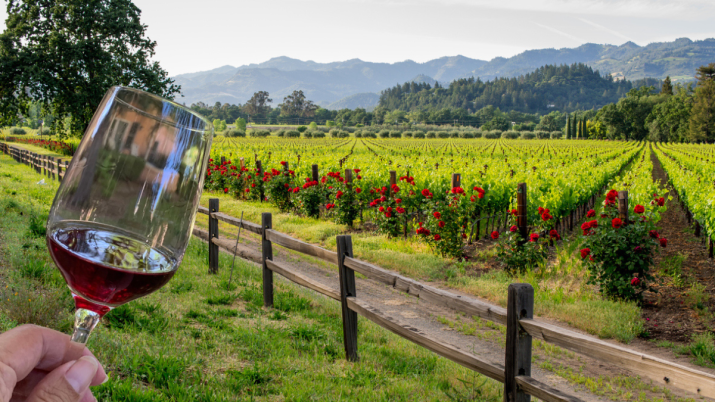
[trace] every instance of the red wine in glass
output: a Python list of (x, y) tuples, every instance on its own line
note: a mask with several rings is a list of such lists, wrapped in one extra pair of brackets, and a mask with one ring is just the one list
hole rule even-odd
[(49, 250), (56, 264), (62, 273), (72, 292), (78, 306), (95, 312), (101, 316), (107, 313), (111, 308), (151, 293), (165, 285), (175, 273), (176, 265), (160, 251), (155, 249), (115, 228), (75, 221), (66, 221), (54, 229), (47, 237)]
[(47, 225), (47, 242), (49, 251), (72, 292), (76, 306), (74, 331), (71, 340), (86, 344), (91, 332), (105, 314), (114, 307), (149, 294), (164, 286), (173, 276), (188, 246), (200, 197), (214, 129), (208, 120), (182, 105), (133, 88), (113, 87), (108, 90), (96, 111), (62, 179), (51, 208)]

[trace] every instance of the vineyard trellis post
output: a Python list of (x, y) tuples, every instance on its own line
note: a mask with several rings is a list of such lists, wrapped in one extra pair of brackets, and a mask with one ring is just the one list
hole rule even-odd
[(628, 191), (618, 191), (618, 205), (619, 217), (622, 221), (624, 226), (629, 224), (629, 218), (628, 195)]
[(521, 242), (522, 244), (526, 242), (528, 231), (528, 226), (527, 211), (528, 207), (527, 200), (527, 187), (526, 183), (519, 183), (517, 190), (517, 224), (521, 238)]
[(267, 239), (267, 230), (272, 229), (272, 214), (263, 212), (261, 216), (262, 218), (261, 224), (262, 230), (262, 268), (263, 290), (264, 307), (272, 307), (274, 302), (273, 291), (273, 272), (267, 266), (266, 260), (273, 260), (272, 242)]
[(387, 190), (388, 196), (391, 195), (392, 195), (392, 187), (394, 184), (395, 186), (397, 181), (396, 178), (396, 171), (389, 171), (389, 186)]
[(211, 214), (219, 212), (219, 198), (211, 198), (209, 201), (209, 219), (208, 223), (209, 233), (209, 237), (208, 241), (209, 245), (209, 274), (218, 274), (218, 270), (219, 248), (217, 244), (213, 243), (213, 239), (218, 239), (219, 235), (219, 231), (218, 220), (211, 215)]
[(318, 181), (319, 179), (319, 175), (318, 166), (317, 164), (313, 164), (311, 168), (312, 170), (312, 181)]
[(504, 391), (504, 402), (530, 402), (530, 395), (525, 393), (517, 387), (516, 376), (522, 376), (531, 377), (532, 338), (519, 324), (519, 319), (533, 319), (534, 289), (530, 284), (514, 283), (508, 286), (507, 318)]
[(356, 292), (355, 275), (353, 270), (346, 267), (344, 263), (345, 257), (353, 257), (352, 242), (350, 235), (342, 235), (337, 237), (338, 268), (339, 272), (340, 290), (340, 297), (342, 309), (344, 346), (346, 354), (346, 360), (354, 362), (360, 361), (357, 351), (357, 319), (358, 321), (357, 313), (349, 308), (347, 302), (347, 297), (356, 297)]
[[(263, 174), (262, 169), (262, 165), (260, 160), (256, 160), (255, 165), (256, 165), (257, 173), (257, 177), (261, 178), (262, 179)], [(264, 197), (263, 186), (262, 186), (259, 181), (259, 196), (261, 204), (264, 200)]]

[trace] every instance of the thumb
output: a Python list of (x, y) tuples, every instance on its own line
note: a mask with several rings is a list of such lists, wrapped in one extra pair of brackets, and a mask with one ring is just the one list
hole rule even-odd
[(41, 381), (35, 387), (26, 400), (26, 402), (83, 402), (96, 400), (91, 395), (89, 387), (99, 368), (99, 363), (93, 356), (84, 356), (77, 360), (69, 362), (57, 368), (51, 372)]

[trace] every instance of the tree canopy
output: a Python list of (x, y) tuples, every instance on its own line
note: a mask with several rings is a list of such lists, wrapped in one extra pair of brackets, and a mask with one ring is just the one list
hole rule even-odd
[[(81, 135), (106, 91), (112, 86), (119, 85), (137, 88), (171, 99), (180, 89), (157, 62), (151, 60), (154, 55), (156, 43), (145, 36), (147, 26), (140, 22), (141, 11), (129, 0), (9, 0), (7, 7), (8, 16), (5, 30), (0, 36), (0, 114), (4, 124), (10, 122), (20, 113), (25, 114), (32, 101), (42, 104), (43, 113), (55, 116), (52, 129), (60, 134), (70, 133)], [(66, 118), (69, 122), (65, 128)]]

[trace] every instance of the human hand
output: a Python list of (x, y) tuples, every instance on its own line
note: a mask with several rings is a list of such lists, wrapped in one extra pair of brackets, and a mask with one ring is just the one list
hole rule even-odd
[(99, 385), (107, 380), (107, 376), (103, 368), (91, 352), (82, 344), (71, 342), (69, 336), (53, 330), (33, 325), (24, 325), (0, 334), (0, 397), (2, 402), (91, 402), (96, 401), (88, 386)]

